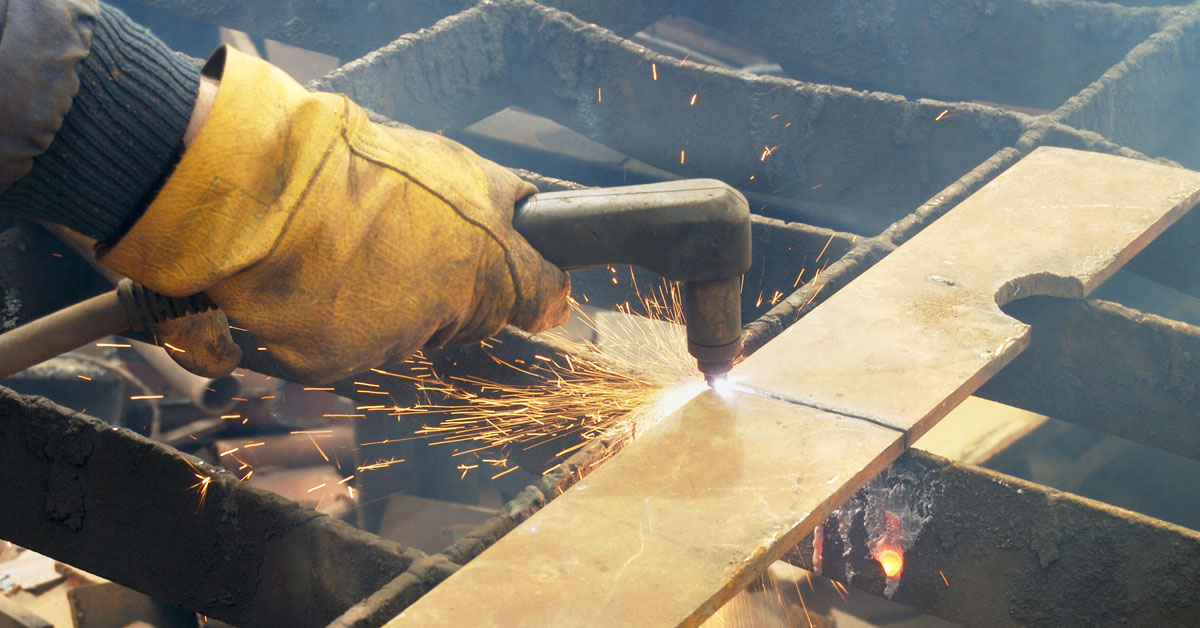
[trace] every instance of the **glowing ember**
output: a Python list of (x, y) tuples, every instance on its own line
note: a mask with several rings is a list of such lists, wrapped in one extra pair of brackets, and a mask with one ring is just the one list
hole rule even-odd
[(883, 568), (885, 575), (890, 579), (899, 577), (903, 568), (903, 555), (899, 550), (889, 547), (881, 549), (874, 557), (880, 563)]

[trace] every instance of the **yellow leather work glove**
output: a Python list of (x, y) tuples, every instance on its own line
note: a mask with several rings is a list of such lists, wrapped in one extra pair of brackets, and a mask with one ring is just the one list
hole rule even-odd
[[(371, 124), (362, 110), (342, 95), (310, 93), (277, 68), (227, 47), (216, 52), (204, 70), (221, 81), (206, 121), (154, 201), (126, 235), (99, 259), (106, 265), (164, 294), (176, 296), (205, 291), (234, 321), (254, 333), (295, 380), (321, 385), (408, 355), (424, 346), (471, 342), (490, 336), (509, 323), (536, 332), (561, 323), (567, 316), (568, 275), (543, 259), (512, 227), (513, 205), (536, 190), (507, 170), (436, 134)], [(214, 347), (182, 346), (194, 368)], [(221, 345), (218, 334), (191, 331), (170, 342), (202, 337)]]

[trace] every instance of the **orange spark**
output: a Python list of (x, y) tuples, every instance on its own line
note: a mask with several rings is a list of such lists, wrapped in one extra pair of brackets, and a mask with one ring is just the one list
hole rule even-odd
[(193, 473), (194, 477), (198, 480), (195, 484), (189, 486), (187, 490), (196, 490), (199, 496), (199, 500), (195, 512), (199, 513), (205, 502), (208, 489), (212, 480), (212, 477), (198, 473)]
[(307, 436), (324, 460), (325, 462), (329, 462), (329, 458), (320, 446), (316, 441), (311, 434), (307, 434)]
[(935, 119), (935, 121), (940, 121), (948, 113), (948, 109), (944, 109), (939, 113)]
[(400, 459), (392, 458), (387, 460), (382, 460), (369, 464), (357, 467), (357, 472), (362, 472), (370, 470), (375, 470), (385, 468), (392, 465), (405, 462), (405, 459)]
[(658, 81), (658, 75), (657, 70), (656, 63), (652, 63), (652, 77), (654, 81)]
[(695, 93), (691, 96), (691, 98), (689, 102), (689, 106), (693, 106), (696, 102), (698, 95), (699, 94)]
[(827, 250), (829, 246), (832, 242), (834, 238), (835, 234), (831, 233), (831, 234), (818, 256), (814, 259), (814, 263), (819, 260), (824, 254)]
[(517, 470), (521, 467), (515, 466), (495, 475), (491, 476), (491, 479), (494, 480)]

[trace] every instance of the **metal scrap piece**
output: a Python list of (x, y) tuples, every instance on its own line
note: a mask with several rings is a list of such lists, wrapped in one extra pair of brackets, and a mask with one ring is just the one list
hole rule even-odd
[(1029, 343), (1029, 326), (1004, 314), (999, 308), (1010, 301), (1036, 295), (1082, 299), (1200, 200), (1200, 173), (1119, 157), (1044, 146), (1034, 151), (862, 275), (747, 360), (736, 371), (750, 386), (769, 395), (873, 420), (905, 430), (915, 439), (1022, 351)]
[(716, 610), (878, 470), (872, 463), (885, 451), (889, 460), (901, 454), (901, 432), (779, 401), (737, 393), (726, 396), (706, 390), (661, 424), (581, 481), (407, 609), (386, 626), (540, 627), (545, 626), (656, 626), (695, 625)]

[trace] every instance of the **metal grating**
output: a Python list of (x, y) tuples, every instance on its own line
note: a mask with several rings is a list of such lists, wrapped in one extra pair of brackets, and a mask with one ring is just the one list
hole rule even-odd
[[(1200, 61), (1200, 4), (1033, 1), (952, 3), (930, 1), (883, 7), (865, 0), (819, 6), (788, 0), (743, 5), (727, 2), (626, 2), (607, 7), (584, 1), (406, 2), (319, 3), (299, 0), (241, 3), (142, 0), (144, 4), (354, 59), (311, 86), (343, 92), (391, 119), (453, 135), (491, 114), (513, 105), (543, 116), (670, 176), (720, 178), (744, 190), (759, 211), (791, 222), (755, 218), (756, 261), (747, 278), (765, 292), (791, 292), (773, 307), (745, 293), (748, 351), (757, 348), (992, 178), (1038, 146), (1062, 146), (1200, 166), (1196, 71)], [(1015, 304), (1010, 311), (1039, 329), (1030, 350), (980, 392), (984, 395), (1196, 459), (1200, 453), (1195, 345), (1200, 329), (1109, 303), (1041, 300)], [(1154, 625), (1189, 625), (1200, 613), (1188, 591), (1200, 590), (1194, 561), (1174, 560), (1176, 590), (1143, 590), (1123, 605), (1059, 616), (1045, 611), (1073, 597), (1090, 598), (1097, 577), (983, 580), (1005, 593), (988, 605), (969, 607), (933, 587), (916, 586), (899, 600), (946, 618), (983, 625), (1081, 625), (1135, 618), (1153, 600), (1161, 608)], [(682, 15), (755, 43), (792, 78), (765, 76), (678, 60), (635, 44), (627, 37), (666, 15)], [(1116, 533), (1086, 537), (1058, 564), (1078, 569), (1079, 559), (1124, 536), (1193, 556), (1200, 541), (1196, 533), (1081, 500), (1070, 501), (1070, 526), (1091, 527), (1102, 518)], [(1196, 246), (1200, 216), (1188, 216), (1130, 265), (1135, 272), (1198, 297)], [(571, 463), (507, 506), (506, 513), (446, 553), (460, 565), (551, 498), (600, 455), (600, 445), (583, 449)], [(449, 572), (409, 559), (397, 563), (405, 572), (338, 619), (337, 625), (373, 625), (385, 620)], [(887, 473), (912, 473), (911, 466), (966, 495), (993, 479), (980, 469), (939, 463), (913, 455)], [(1044, 503), (1005, 492), (985, 499), (1039, 519), (1042, 527), (1059, 525), (1051, 493)], [(792, 290), (799, 263), (814, 258), (828, 241), (831, 260), (819, 279)], [(952, 535), (983, 536), (987, 522), (970, 518), (966, 503), (946, 519)], [(533, 354), (554, 341), (515, 334), (504, 347), (514, 355)], [(603, 292), (605, 278), (583, 276), (576, 287), (619, 303), (624, 292)], [(462, 349), (435, 359), (478, 367), (477, 357)], [(940, 548), (916, 548), (913, 560), (931, 559)], [(545, 189), (571, 184), (528, 174)], [(971, 551), (938, 561), (971, 565)], [(879, 593), (883, 582), (865, 579), (854, 584)], [(237, 617), (252, 624), (270, 625), (267, 615)], [(1014, 537), (1002, 535), (984, 541), (1000, 549)], [(1162, 568), (1151, 568), (1142, 577), (1161, 577)], [(165, 591), (180, 603), (188, 593)]]

